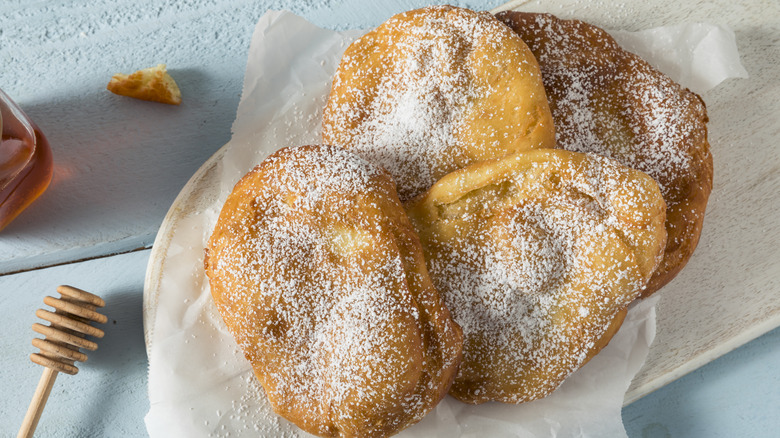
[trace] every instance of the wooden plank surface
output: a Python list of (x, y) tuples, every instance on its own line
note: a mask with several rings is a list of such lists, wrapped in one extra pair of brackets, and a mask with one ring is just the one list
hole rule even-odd
[(143, 420), (149, 405), (146, 389), (147, 375), (147, 361), (144, 348), (142, 320), (142, 302), (143, 276), (150, 250), (145, 250), (113, 257), (11, 275), (0, 276), (0, 305), (11, 318), (7, 318), (2, 339), (3, 353), (0, 357), (0, 435), (6, 437), (14, 436), (21, 423), (44, 368), (29, 361), (29, 355), (37, 350), (31, 344), (32, 338), (41, 337), (30, 328), (34, 322), (47, 324), (35, 316), (35, 311), (40, 308), (54, 310), (43, 304), (44, 296), (60, 297), (55, 290), (59, 284), (68, 284), (101, 296), (107, 304), (101, 311), (108, 319), (107, 324), (95, 325), (105, 331), (103, 339), (92, 339), (99, 345), (95, 352), (87, 351), (88, 361), (77, 365), (80, 371), (75, 375), (59, 374), (43, 413), (35, 437), (76, 437), (145, 436)]
[[(28, 359), (35, 310), (59, 283), (70, 283), (105, 296), (109, 321), (105, 342), (76, 377), (59, 378), (40, 424), (41, 436), (143, 436), (146, 409), (146, 365), (141, 324), (141, 290), (149, 250), (41, 270), (36, 267), (98, 257), (150, 246), (169, 205), (194, 171), (228, 139), (239, 95), (251, 30), (266, 8), (291, 8), (315, 23), (337, 29), (374, 26), (396, 12), (424, 5), (422, 1), (365, 2), (357, 0), (305, 1), (150, 1), (109, 0), (35, 3), (18, 0), (0, 3), (0, 86), (36, 120), (52, 141), (57, 168), (54, 183), (47, 193), (0, 235), (0, 304), (12, 317), (2, 343), (5, 351), (0, 366), (0, 436), (13, 436), (41, 372)], [(778, 29), (775, 2), (696, 2), (665, 7), (658, 2), (575, 2), (561, 6), (560, 2), (530, 5), (565, 15), (576, 15), (606, 26), (634, 29), (693, 20), (727, 23), (735, 30), (750, 75), (764, 74), (765, 87), (746, 81), (705, 96), (714, 121), (723, 124), (716, 132), (716, 191), (712, 198), (722, 205), (709, 211), (707, 221), (724, 220), (732, 222), (725, 241), (704, 240), (691, 267), (700, 273), (674, 287), (683, 288), (701, 282), (721, 295), (743, 288), (755, 295), (753, 321), (765, 321), (771, 307), (761, 300), (768, 294), (777, 294), (777, 224), (767, 212), (777, 210), (776, 197), (763, 196), (761, 191), (778, 186), (778, 162), (755, 155), (778, 135), (777, 77)], [(629, 436), (767, 436), (780, 425), (777, 409), (780, 384), (775, 368), (780, 350), (780, 332), (776, 330), (623, 409)], [(178, 109), (116, 97), (103, 90), (111, 74), (152, 65), (165, 61), (182, 88), (186, 102)], [(757, 335), (756, 329), (743, 336), (729, 319), (743, 304), (731, 308), (715, 301), (701, 304), (724, 321), (723, 328), (713, 334), (693, 325), (691, 335), (706, 349), (708, 336), (730, 337), (729, 349)], [(735, 264), (750, 273), (754, 282), (711, 284), (708, 277), (719, 268), (706, 258), (714, 255), (724, 263)], [(746, 163), (751, 171), (735, 182), (741, 196), (718, 200), (719, 175)], [(677, 318), (691, 317), (672, 300), (663, 299), (658, 309)], [(677, 334), (660, 324), (655, 348), (662, 348)], [(728, 130), (731, 123), (746, 122), (755, 128), (753, 135), (742, 136)], [(471, 7), (489, 9), (501, 1), (468, 2)], [(35, 269), (12, 276), (2, 273)], [(691, 360), (688, 370), (701, 364)]]
[[(46, 193), (0, 234), (0, 274), (152, 246), (159, 225), (178, 192), (203, 162), (229, 140), (240, 94), (251, 33), (257, 20), (268, 8), (287, 8), (329, 27), (367, 27), (381, 22), (391, 14), (427, 4), (410, 0), (365, 5), (362, 1), (226, 1), (78, 0), (63, 2), (0, 2), (0, 86), (36, 121), (52, 145), (55, 165), (54, 179)], [(104, 87), (115, 72), (127, 73), (164, 62), (182, 90), (183, 102), (179, 107), (134, 100), (109, 93)], [(488, 9), (501, 4), (500, 0), (480, 1), (478, 6)]]

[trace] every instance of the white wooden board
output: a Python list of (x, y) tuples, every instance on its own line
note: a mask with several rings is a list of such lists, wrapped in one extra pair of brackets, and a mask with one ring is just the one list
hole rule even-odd
[[(563, 1), (525, 4), (520, 9), (552, 12), (565, 17), (576, 17), (612, 29), (638, 30), (668, 24), (702, 21), (726, 24), (735, 31), (743, 63), (751, 75), (750, 79), (729, 81), (703, 96), (710, 114), (709, 135), (715, 161), (715, 183), (699, 248), (682, 274), (662, 291), (658, 312), (658, 333), (646, 365), (635, 380), (626, 397), (628, 403), (775, 327), (780, 326), (780, 250), (778, 246), (780, 220), (777, 215), (780, 199), (776, 190), (780, 181), (780, 158), (774, 143), (780, 132), (778, 117), (780, 91), (776, 69), (780, 53), (777, 39), (780, 34), (780, 8), (774, 3), (752, 2), (748, 7), (723, 1), (680, 5), (665, 0), (650, 0), (628, 5)], [(166, 255), (167, 243), (175, 232), (179, 218), (199, 211), (205, 198), (212, 196), (210, 187), (215, 183), (211, 171), (225, 151), (221, 150), (205, 163), (180, 193), (162, 224), (151, 255), (145, 288), (146, 321), (153, 317), (155, 297), (159, 292), (159, 278)], [(514, 2), (503, 9), (519, 6)]]

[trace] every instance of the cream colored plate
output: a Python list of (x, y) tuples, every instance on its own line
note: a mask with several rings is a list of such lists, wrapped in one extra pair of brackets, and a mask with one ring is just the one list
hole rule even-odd
[[(639, 30), (668, 24), (700, 21), (724, 23), (735, 31), (743, 64), (751, 75), (750, 79), (728, 81), (703, 96), (710, 116), (709, 135), (715, 162), (715, 182), (699, 247), (684, 271), (662, 291), (657, 310), (657, 336), (645, 365), (635, 379), (624, 400), (629, 403), (780, 325), (780, 195), (780, 157), (776, 142), (780, 135), (780, 83), (774, 62), (780, 58), (780, 48), (775, 41), (780, 32), (780, 5), (770, 2), (678, 2), (666, 0), (647, 0), (622, 6), (606, 2), (595, 3), (575, 1), (510, 2), (494, 11), (512, 9), (550, 12), (562, 17), (574, 17), (611, 29)], [(144, 320), (148, 347), (150, 321), (154, 320), (160, 281), (170, 242), (182, 217), (201, 210), (214, 196), (219, 183), (213, 170), (227, 150), (223, 147), (203, 165), (182, 190), (162, 223), (149, 260), (144, 291)]]

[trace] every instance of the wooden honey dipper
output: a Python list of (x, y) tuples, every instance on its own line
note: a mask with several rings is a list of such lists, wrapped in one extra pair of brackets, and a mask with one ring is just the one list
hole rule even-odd
[(17, 437), (32, 437), (58, 373), (61, 372), (72, 375), (78, 373), (78, 368), (73, 364), (77, 361), (82, 362), (87, 360), (87, 355), (79, 351), (80, 347), (92, 351), (97, 350), (97, 344), (84, 338), (85, 334), (99, 339), (105, 335), (103, 331), (90, 325), (89, 322), (106, 323), (107, 317), (95, 311), (98, 307), (102, 307), (106, 304), (100, 297), (85, 291), (69, 286), (61, 285), (57, 289), (62, 298), (44, 297), (44, 303), (54, 308), (55, 312), (39, 309), (35, 313), (39, 318), (51, 322), (48, 326), (36, 323), (32, 325), (33, 330), (45, 336), (45, 339), (35, 338), (31, 343), (41, 351), (30, 355), (30, 359), (35, 363), (45, 367), (42, 375)]

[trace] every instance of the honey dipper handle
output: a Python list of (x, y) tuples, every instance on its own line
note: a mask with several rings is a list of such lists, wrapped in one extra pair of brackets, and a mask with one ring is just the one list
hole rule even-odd
[(50, 368), (44, 367), (44, 370), (26, 414), (18, 434), (16, 438), (31, 438), (34, 433), (58, 373), (58, 372)]

